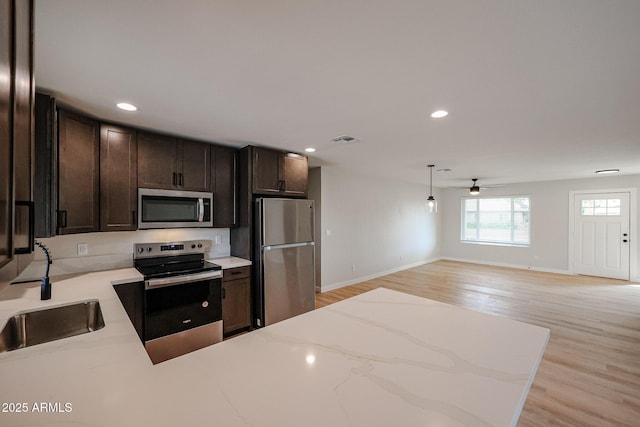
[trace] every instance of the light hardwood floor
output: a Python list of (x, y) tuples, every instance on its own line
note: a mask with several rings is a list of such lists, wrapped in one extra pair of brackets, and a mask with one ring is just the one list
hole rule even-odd
[(551, 329), (551, 337), (519, 420), (518, 426), (604, 426), (609, 425), (640, 426), (640, 285), (622, 281), (590, 277), (553, 274), (448, 261), (439, 261), (317, 295), (315, 307), (321, 307), (378, 287), (383, 287), (487, 313), (502, 316)]

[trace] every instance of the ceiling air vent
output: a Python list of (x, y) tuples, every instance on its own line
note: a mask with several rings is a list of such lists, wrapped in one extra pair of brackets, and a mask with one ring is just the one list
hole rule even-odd
[(358, 142), (358, 139), (348, 135), (342, 135), (330, 139), (330, 141), (337, 143), (346, 144), (357, 142)]

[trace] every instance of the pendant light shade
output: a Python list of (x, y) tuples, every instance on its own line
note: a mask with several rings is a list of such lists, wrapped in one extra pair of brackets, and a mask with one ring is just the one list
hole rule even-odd
[(432, 175), (433, 167), (436, 165), (428, 165), (429, 171), (429, 177), (430, 175), (429, 183), (430, 187), (429, 196), (427, 200), (427, 206), (430, 213), (436, 213), (437, 211), (437, 202), (433, 196), (432, 191)]

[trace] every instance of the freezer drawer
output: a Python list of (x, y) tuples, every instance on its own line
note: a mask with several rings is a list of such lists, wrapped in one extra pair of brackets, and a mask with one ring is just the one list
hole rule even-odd
[(263, 269), (264, 285), (263, 289), (264, 317), (264, 326), (313, 310), (315, 306), (314, 244), (310, 243), (299, 246), (289, 245), (278, 247), (268, 247), (263, 250)]

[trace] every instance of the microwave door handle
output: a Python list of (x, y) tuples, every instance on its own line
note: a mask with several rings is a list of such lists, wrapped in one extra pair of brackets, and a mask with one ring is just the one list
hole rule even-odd
[(203, 222), (204, 218), (204, 203), (203, 198), (199, 198), (198, 201), (198, 222)]

